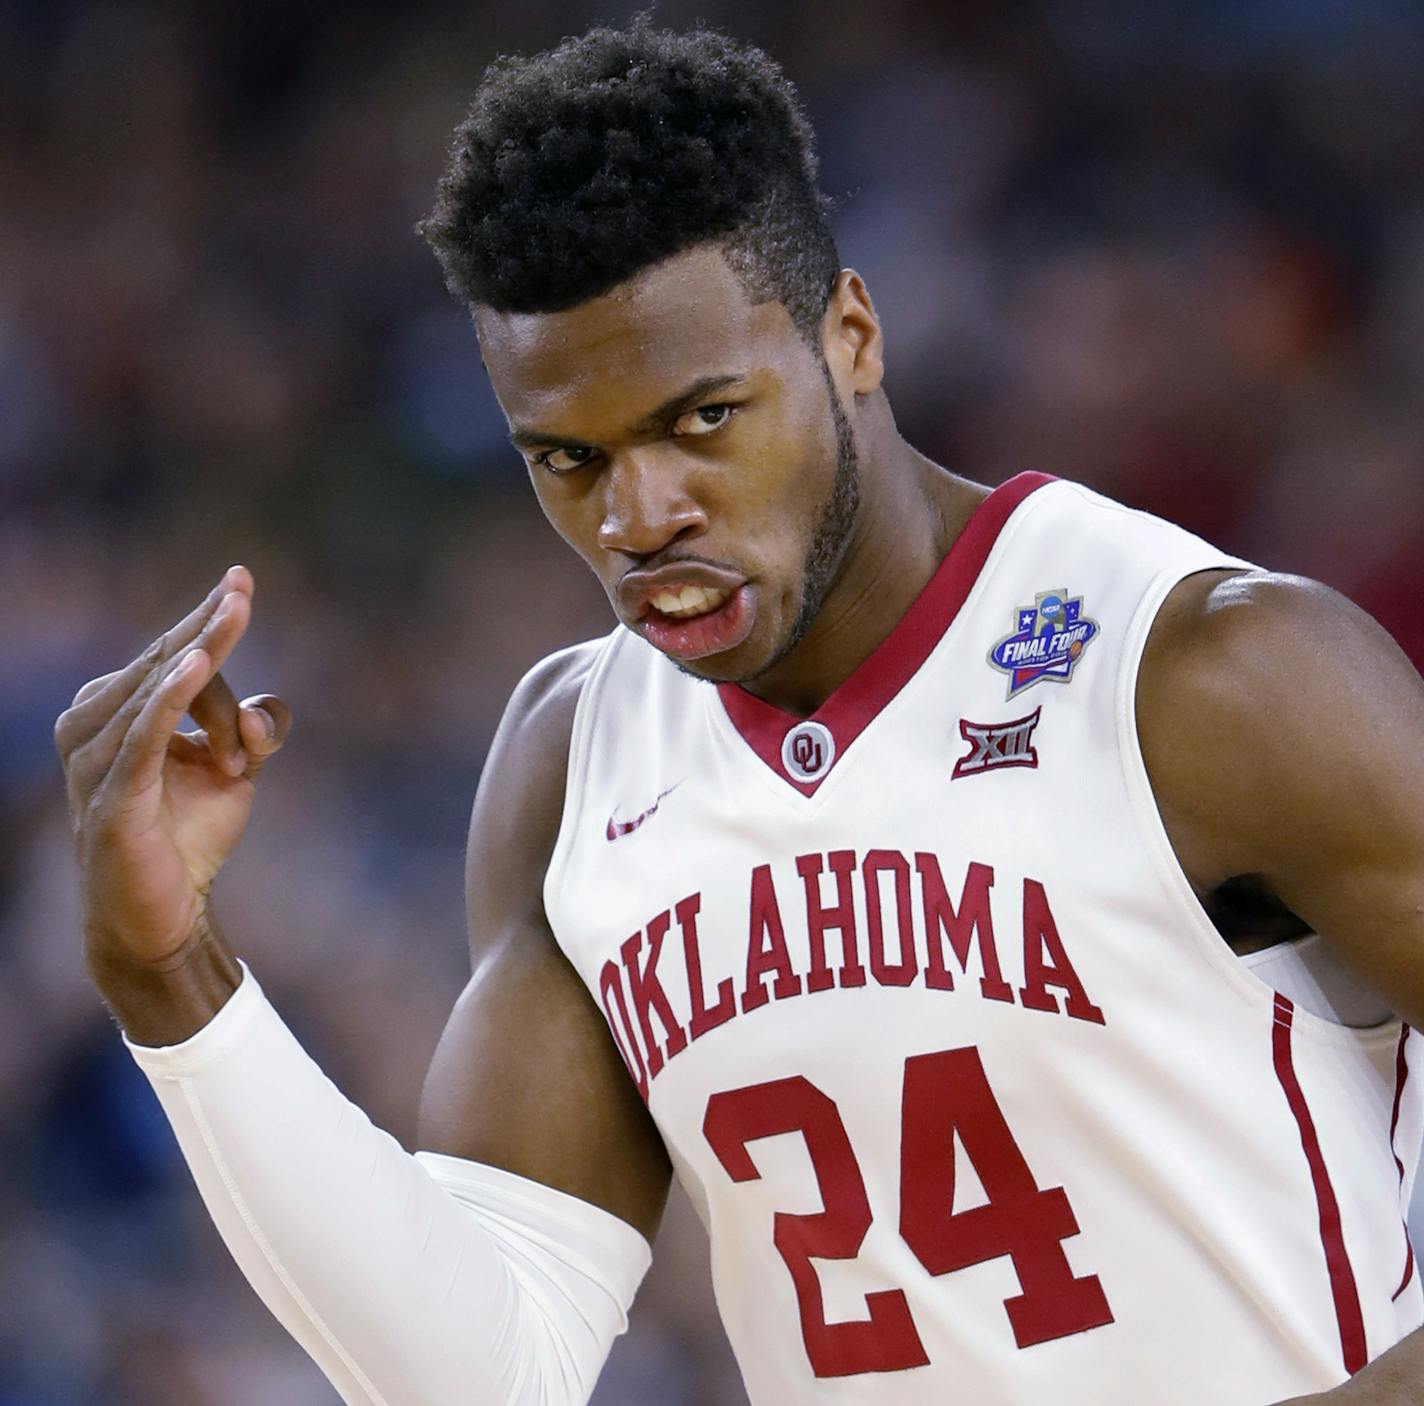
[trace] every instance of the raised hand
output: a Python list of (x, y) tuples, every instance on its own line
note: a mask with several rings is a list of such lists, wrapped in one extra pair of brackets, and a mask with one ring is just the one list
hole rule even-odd
[[(290, 710), (277, 698), (265, 694), (238, 703), (219, 671), (251, 619), (253, 579), (244, 567), (232, 567), (198, 608), (161, 636), (125, 668), (86, 683), (55, 725), (55, 741), (66, 772), (70, 816), (80, 865), (86, 945), (92, 971), (130, 964), (156, 973), (180, 965), (205, 932), (207, 895), (215, 875), (239, 842), (250, 815), (257, 771), (283, 743), (291, 722)], [(201, 730), (184, 734), (177, 730), (186, 712)]]

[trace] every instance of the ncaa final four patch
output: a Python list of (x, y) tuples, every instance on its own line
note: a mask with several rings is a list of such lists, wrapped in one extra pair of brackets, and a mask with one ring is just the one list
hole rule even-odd
[(1072, 597), (1063, 589), (1037, 593), (1033, 607), (1020, 607), (1016, 612), (1017, 630), (994, 645), (987, 658), (992, 666), (1009, 675), (1008, 698), (1043, 680), (1068, 683), (1087, 646), (1099, 633), (1099, 625), (1082, 613), (1082, 597)]

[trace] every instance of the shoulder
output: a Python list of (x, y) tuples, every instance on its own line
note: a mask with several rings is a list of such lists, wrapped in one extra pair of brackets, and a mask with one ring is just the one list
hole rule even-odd
[(1337, 592), (1307, 578), (1260, 571), (1202, 571), (1186, 578), (1170, 593), (1151, 630), (1142, 661), (1138, 689), (1138, 721), (1195, 730), (1203, 723), (1248, 722), (1254, 718), (1327, 726), (1331, 717), (1357, 709), (1370, 711), (1402, 689), (1411, 692), (1419, 676), (1389, 635), (1367, 614)]
[(567, 647), (543, 658), (523, 676), (512, 692), (491, 750), (491, 758), (503, 746), (561, 746), (565, 753), (571, 735), (575, 711), (583, 688), (608, 642), (601, 638)]
[(482, 771), (472, 811), (466, 855), (466, 885), (471, 934), (500, 930), (503, 925), (486, 921), (496, 908), (506, 915), (512, 906), (542, 908), (542, 881), (561, 823), (571, 736), (579, 699), (606, 643), (593, 640), (556, 652), (537, 663), (513, 690)]
[(1424, 722), (1424, 692), (1409, 660), (1373, 619), (1334, 590), (1305, 578), (1258, 571), (1210, 571), (1188, 577), (1169, 595), (1149, 635), (1138, 678), (1136, 716), (1143, 753), (1156, 797), (1190, 876), (1208, 886), (1240, 873), (1268, 871), (1277, 847), (1289, 843), (1298, 816), (1312, 826), (1387, 763), (1388, 739), (1401, 743)]
[(1248, 664), (1258, 670), (1269, 669), (1273, 661), (1287, 661), (1335, 648), (1352, 657), (1361, 649), (1371, 653), (1383, 645), (1393, 649), (1392, 641), (1370, 617), (1335, 590), (1308, 578), (1258, 570), (1202, 571), (1183, 580), (1170, 594), (1155, 622), (1147, 651), (1159, 668), (1168, 657), (1179, 657), (1188, 665)]

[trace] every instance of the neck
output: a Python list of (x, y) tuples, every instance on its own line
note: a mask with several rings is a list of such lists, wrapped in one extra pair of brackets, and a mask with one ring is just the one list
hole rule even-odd
[(974, 510), (990, 490), (949, 473), (909, 446), (891, 427), (883, 452), (862, 455), (862, 509), (829, 592), (806, 635), (789, 654), (745, 686), (750, 693), (796, 716), (810, 716), (886, 638), (930, 580)]

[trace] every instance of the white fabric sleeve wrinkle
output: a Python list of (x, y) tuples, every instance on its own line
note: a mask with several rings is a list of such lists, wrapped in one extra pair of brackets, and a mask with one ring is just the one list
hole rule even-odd
[(348, 1406), (584, 1406), (650, 1261), (650, 1248), (637, 1230), (600, 1208), (510, 1172), (435, 1153), (409, 1154), (342, 1095), (299, 1045), (245, 967), (242, 984), (211, 1023), (183, 1044), (160, 1048), (127, 1046), (157, 1092), (209, 1213), (242, 1271), (267, 1306), (330, 1379)]

